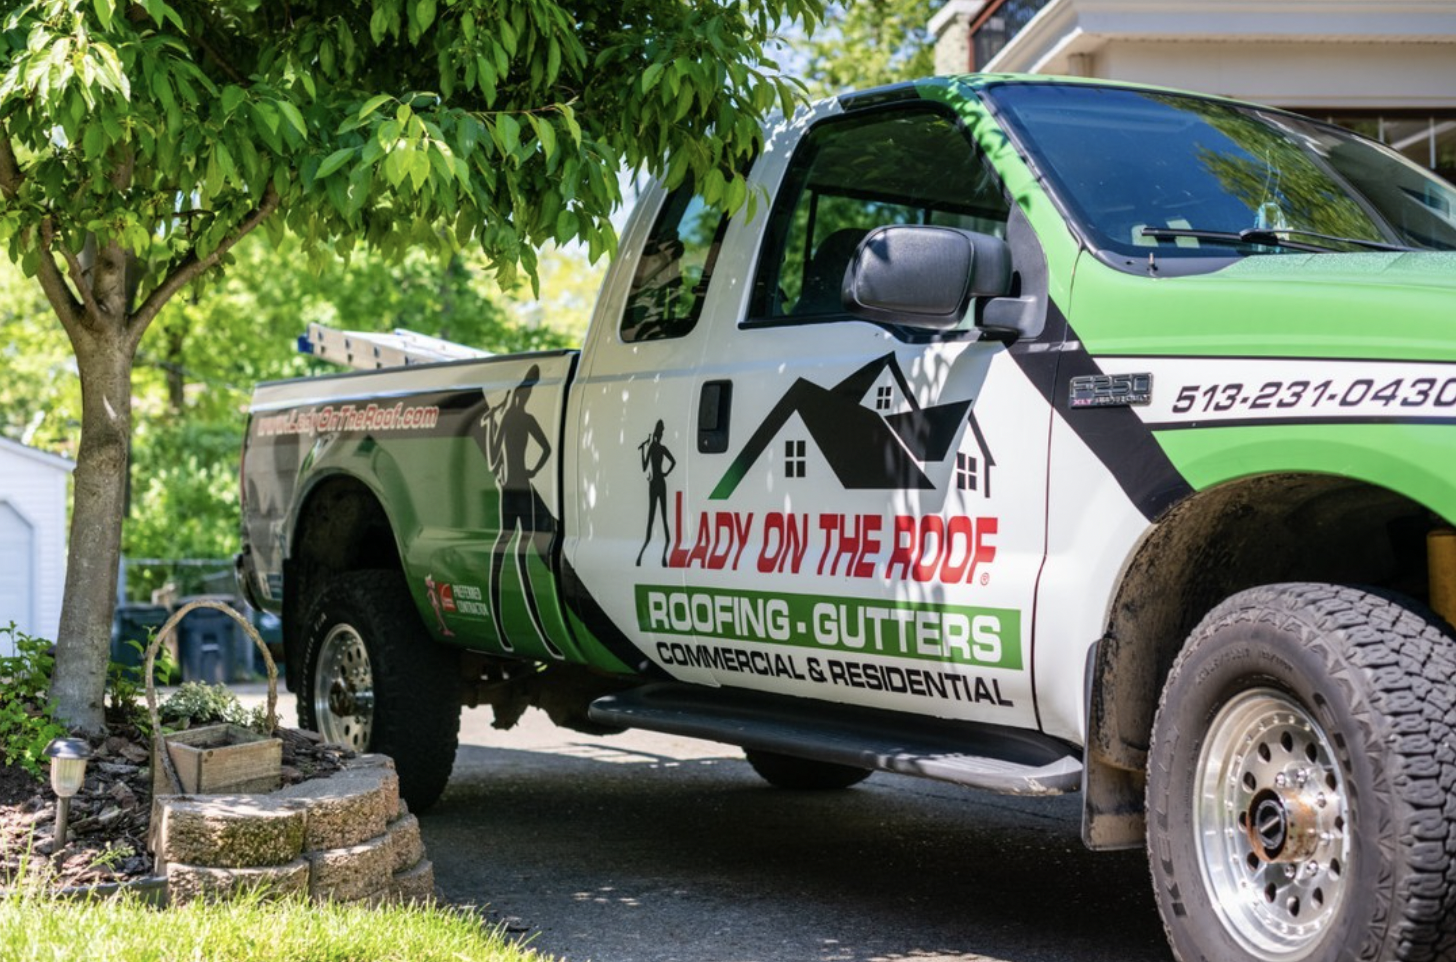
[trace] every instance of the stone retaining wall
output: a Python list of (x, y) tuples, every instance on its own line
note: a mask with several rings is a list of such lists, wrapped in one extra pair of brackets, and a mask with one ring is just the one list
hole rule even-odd
[(384, 902), (427, 900), (434, 895), (433, 869), (425, 854), (416, 817), (408, 813), (399, 793), (393, 761), (383, 755), (362, 755), (345, 763), (344, 769), (328, 777), (302, 782), (265, 795), (173, 795), (154, 798), (152, 840), (159, 875), (165, 875), (173, 904), (200, 898), (219, 899), (262, 886), (273, 897), (303, 891), (316, 900)]

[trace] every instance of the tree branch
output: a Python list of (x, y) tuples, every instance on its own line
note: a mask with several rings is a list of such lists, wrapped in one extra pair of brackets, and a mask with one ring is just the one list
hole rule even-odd
[[(102, 319), (102, 307), (95, 299), (93, 286), (89, 281), (77, 255), (67, 249), (62, 253), (68, 267), (72, 287), (80, 294), (85, 317), (95, 323)], [(49, 218), (45, 224), (50, 224)]]
[(200, 31), (190, 37), (202, 50), (205, 55), (211, 57), (221, 71), (237, 85), (246, 88), (251, 86), (251, 82), (237, 71), (232, 65), (206, 38)]
[(198, 258), (195, 252), (188, 254), (148, 296), (143, 304), (132, 314), (129, 323), (134, 342), (139, 341), (141, 335), (167, 302), (186, 285), (219, 263), (234, 245), (263, 223), (279, 206), (280, 198), (270, 181), (259, 205), (241, 222), (237, 230), (206, 257)]
[(14, 200), (24, 180), (24, 175), (21, 171), (7, 129), (2, 121), (0, 121), (0, 191), (7, 200)]
[[(87, 315), (86, 310), (67, 285), (52, 256), (52, 249), (54, 238), (54, 226), (49, 217), (39, 224), (39, 242), (40, 254), (37, 273), (40, 285), (54, 311), (74, 341), (76, 327), (83, 324)], [(68, 263), (74, 256), (67, 253)]]

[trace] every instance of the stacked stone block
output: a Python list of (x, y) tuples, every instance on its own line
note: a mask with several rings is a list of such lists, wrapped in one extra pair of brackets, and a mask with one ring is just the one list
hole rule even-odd
[(221, 899), (258, 888), (275, 897), (303, 891), (315, 900), (379, 903), (428, 900), (434, 896), (433, 867), (425, 856), (417, 819), (408, 813), (398, 791), (398, 779), (390, 758), (368, 754), (349, 761), (344, 769), (328, 777), (302, 782), (265, 795), (161, 795), (154, 800), (153, 843), (159, 873), (167, 877), (170, 899), (176, 904), (199, 898)]

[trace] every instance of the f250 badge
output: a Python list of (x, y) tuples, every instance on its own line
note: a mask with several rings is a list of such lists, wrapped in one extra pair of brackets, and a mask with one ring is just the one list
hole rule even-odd
[(1070, 383), (1070, 407), (1079, 408), (1146, 405), (1150, 403), (1152, 378), (1150, 373), (1091, 375), (1073, 377)]

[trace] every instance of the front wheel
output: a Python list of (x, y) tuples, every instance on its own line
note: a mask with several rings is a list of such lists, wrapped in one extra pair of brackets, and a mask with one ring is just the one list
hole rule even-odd
[(428, 637), (400, 572), (372, 570), (342, 574), (328, 582), (309, 605), (304, 627), (303, 660), (304, 682), (297, 701), (300, 727), (320, 732), (327, 741), (360, 751), (378, 752), (393, 757), (400, 780), (400, 792), (413, 811), (424, 811), (438, 799), (448, 781), (457, 747), (460, 709), (454, 653)]
[(1154, 726), (1148, 777), (1148, 845), (1156, 896), (1175, 954), (1184, 962), (1332, 962), (1337, 959), (1414, 960), (1450, 957), (1456, 946), (1449, 919), (1456, 902), (1456, 818), (1444, 806), (1456, 782), (1452, 677), (1456, 671), (1450, 638), (1412, 610), (1385, 598), (1355, 589), (1313, 583), (1261, 587), (1235, 595), (1211, 612), (1191, 635), (1167, 680)]

